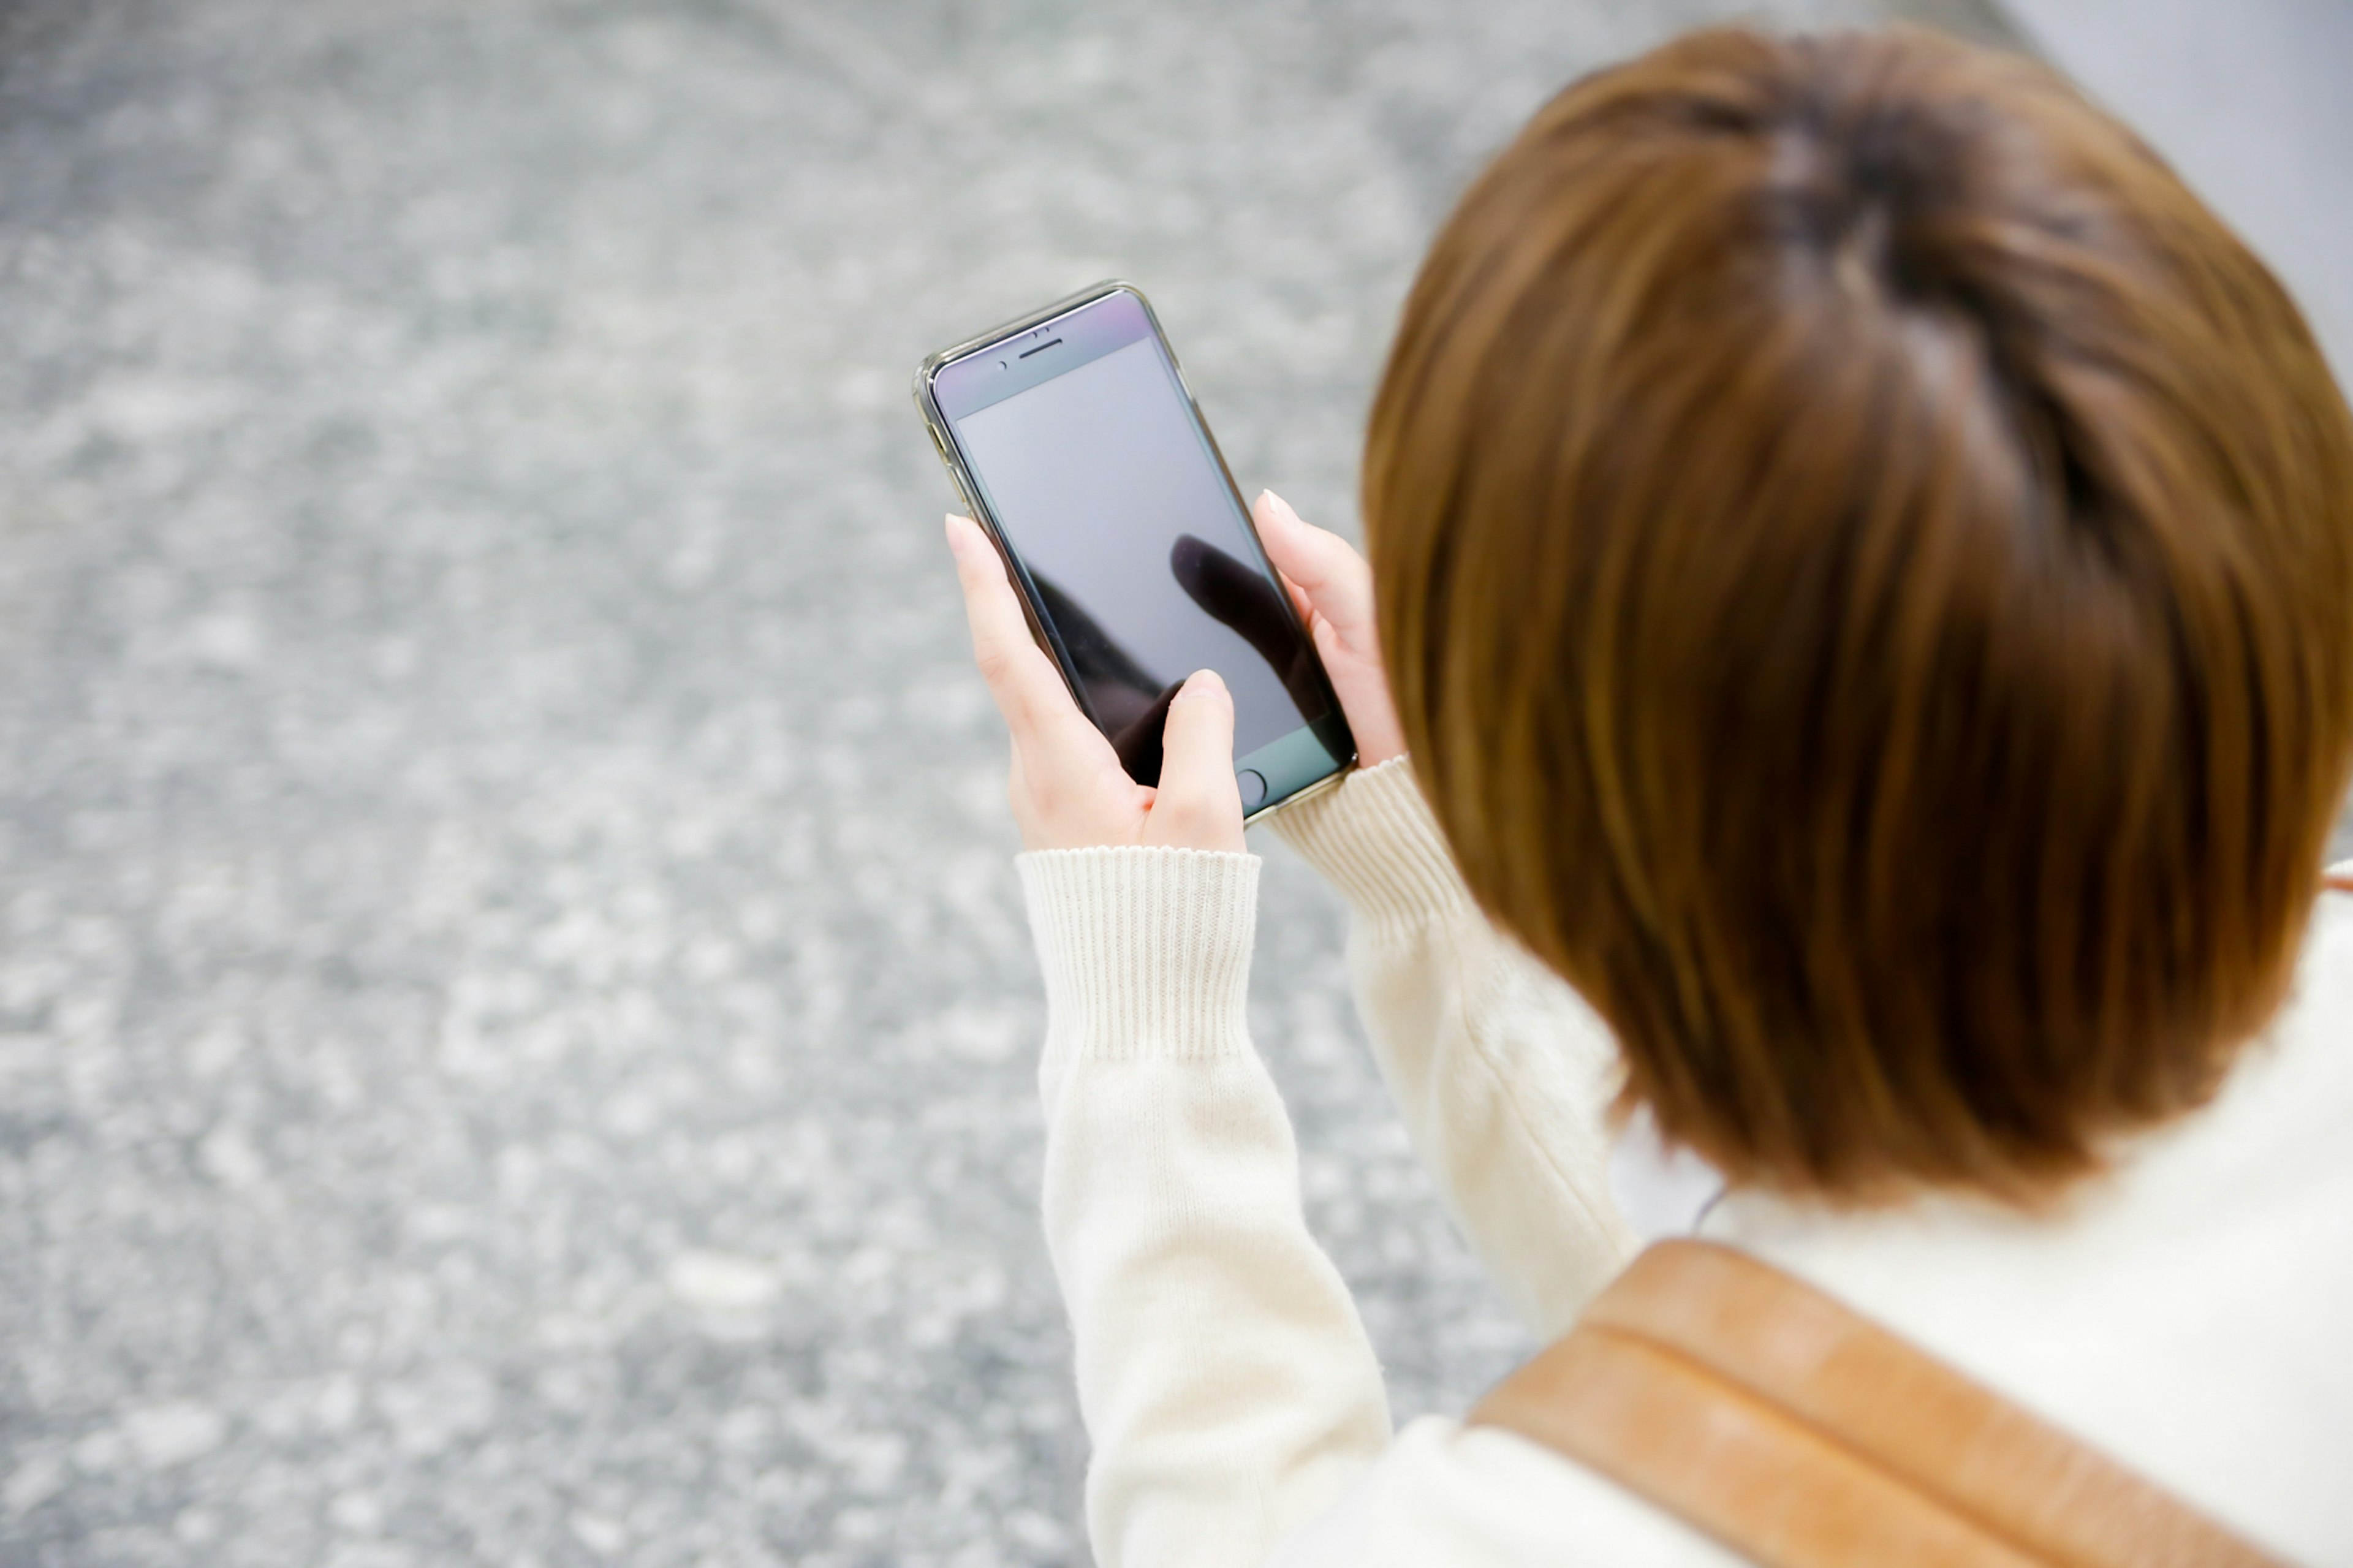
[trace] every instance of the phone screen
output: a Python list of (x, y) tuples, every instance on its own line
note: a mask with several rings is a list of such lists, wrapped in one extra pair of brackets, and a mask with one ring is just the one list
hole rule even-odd
[(1330, 690), (1144, 305), (1134, 295), (1116, 290), (1034, 330), (941, 367), (933, 392), (984, 504), (1009, 550), (1082, 704), (1140, 782), (1157, 780), (1161, 721), (1172, 694), (1196, 668), (1215, 668), (1233, 693), (1236, 751), (1245, 794), (1289, 794), (1282, 777), (1310, 760), (1286, 741), (1303, 729), (1324, 732), (1318, 755), (1335, 750)]

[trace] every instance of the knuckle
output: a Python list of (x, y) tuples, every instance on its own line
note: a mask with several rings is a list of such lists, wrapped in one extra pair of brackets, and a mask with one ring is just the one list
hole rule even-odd
[(979, 643), (975, 649), (975, 662), (984, 679), (992, 685), (1000, 684), (1010, 673), (1013, 666), (1011, 652), (1000, 643), (991, 640)]
[(1185, 801), (1171, 801), (1165, 798), (1155, 804), (1151, 815), (1165, 839), (1172, 842), (1184, 843), (1201, 837), (1207, 826), (1207, 815)]
[(1198, 780), (1187, 780), (1166, 792), (1161, 798), (1173, 821), (1189, 826), (1207, 823), (1217, 816), (1219, 803)]

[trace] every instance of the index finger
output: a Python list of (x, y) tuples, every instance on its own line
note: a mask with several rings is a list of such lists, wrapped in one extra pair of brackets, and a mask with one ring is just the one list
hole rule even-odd
[(1071, 725), (1097, 740), (1101, 737), (1078, 709), (1052, 660), (1037, 645), (1003, 563), (979, 527), (971, 519), (951, 514), (946, 519), (948, 538), (963, 592), (976, 661), (1018, 745), (1040, 741), (1067, 744), (1078, 739)]
[(1261, 539), (1280, 574), (1335, 624), (1346, 625), (1370, 619), (1370, 570), (1363, 557), (1344, 538), (1306, 522), (1282, 499), (1271, 490), (1263, 490), (1250, 508)]

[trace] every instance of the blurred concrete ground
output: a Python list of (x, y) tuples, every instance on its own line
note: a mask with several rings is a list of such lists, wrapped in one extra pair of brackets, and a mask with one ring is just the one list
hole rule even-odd
[[(997, 726), (967, 666), (936, 521), (948, 494), (905, 399), (921, 353), (1080, 282), (1119, 272), (1152, 289), (1240, 475), (1347, 527), (1360, 413), (1410, 266), (1462, 174), (1559, 81), (1728, 5), (1282, 0), (1177, 6), (517, 0), (21, 0), (0, 7), (0, 1563), (31, 1564), (1062, 1563), (1083, 1561), (1068, 1342), (1035, 1223), (1038, 994), (1008, 860)], [(1252, 1018), (1299, 1120), (1312, 1218), (1362, 1300), (1401, 1415), (1461, 1404), (1525, 1349), (1435, 1207), (1359, 1048), (1331, 899), (1271, 846)], [(1872, 20), (1884, 6), (1831, 0), (1767, 7), (1785, 21)]]

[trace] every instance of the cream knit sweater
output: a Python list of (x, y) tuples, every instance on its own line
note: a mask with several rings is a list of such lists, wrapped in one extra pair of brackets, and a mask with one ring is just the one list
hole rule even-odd
[[(1074, 1328), (1080, 1405), (1093, 1444), (1087, 1516), (1101, 1568), (1341, 1564), (1718, 1564), (1735, 1561), (1705, 1539), (1596, 1475), (1514, 1436), (1426, 1415), (1393, 1436), (1379, 1369), (1345, 1287), (1304, 1226), (1291, 1126), (1244, 1026), (1259, 861), (1250, 855), (1127, 848), (1029, 853), (1019, 862), (1047, 985), (1045, 1223)], [(1810, 1280), (2295, 1561), (2353, 1564), (2353, 898), (2329, 896), (2316, 916), (2293, 1001), (2212, 1106), (2135, 1144), (2057, 1213), (2033, 1220), (1961, 1199), (1854, 1215), (1735, 1193), (1708, 1209), (1702, 1229)], [(1538, 1340), (1557, 1335), (1639, 1244), (1609, 1197), (1611, 1041), (1574, 994), (1489, 926), (1471, 903), (1406, 764), (1377, 767), (1282, 815), (1279, 830), (1344, 894), (1353, 911), (1350, 962), (1372, 1044), (1415, 1146), (1510, 1304)]]

